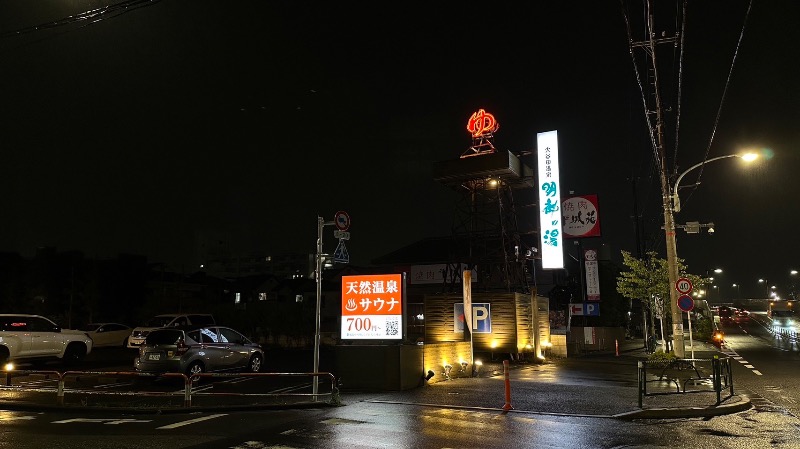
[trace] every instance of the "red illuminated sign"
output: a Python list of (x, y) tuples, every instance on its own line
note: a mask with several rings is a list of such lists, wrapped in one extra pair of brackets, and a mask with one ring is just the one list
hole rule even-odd
[(342, 315), (400, 315), (402, 311), (402, 278), (400, 274), (389, 274), (385, 275), (364, 275), (342, 276)]
[(493, 115), (480, 108), (478, 111), (473, 113), (468, 121), (466, 129), (470, 132), (473, 138), (479, 138), (483, 136), (491, 135), (499, 129), (499, 124)]

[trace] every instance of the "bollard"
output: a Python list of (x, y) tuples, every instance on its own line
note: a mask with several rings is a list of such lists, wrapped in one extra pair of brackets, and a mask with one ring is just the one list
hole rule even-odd
[(189, 377), (184, 375), (185, 384), (184, 387), (184, 407), (188, 408), (191, 407), (191, 399), (192, 383), (192, 379)]
[(618, 358), (619, 354), (619, 346), (618, 339), (615, 339), (615, 354)]
[(57, 403), (60, 407), (64, 405), (64, 391), (65, 383), (63, 374), (60, 374), (59, 377), (57, 387)]
[(509, 372), (509, 361), (504, 359), (503, 363), (505, 380), (505, 403), (502, 409), (506, 411), (514, 409), (511, 403), (510, 385)]

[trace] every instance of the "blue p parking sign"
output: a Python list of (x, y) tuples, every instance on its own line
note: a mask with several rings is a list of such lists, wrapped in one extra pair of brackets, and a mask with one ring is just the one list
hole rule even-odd
[[(472, 303), (472, 324), (471, 328), (473, 333), (492, 333), (490, 306), (490, 303)], [(464, 332), (464, 310), (463, 303), (454, 303), (454, 332)]]

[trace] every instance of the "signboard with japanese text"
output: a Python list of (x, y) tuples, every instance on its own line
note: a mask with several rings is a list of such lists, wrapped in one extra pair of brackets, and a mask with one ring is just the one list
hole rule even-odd
[(404, 274), (380, 274), (378, 275), (360, 275), (342, 276), (341, 313), (341, 340), (399, 340), (403, 338)]
[(586, 279), (586, 285), (587, 301), (600, 301), (599, 272), (597, 257), (597, 251), (592, 249), (584, 250), (585, 277)]
[[(467, 269), (467, 264), (457, 264), (453, 265), (445, 264), (428, 264), (424, 265), (412, 265), (409, 270), (409, 281), (411, 285), (426, 284), (442, 284), (446, 282), (460, 283), (460, 281), (463, 271)], [(472, 274), (472, 283), (477, 279), (477, 269), (473, 267)]]
[[(471, 303), (472, 315), (472, 324), (471, 329), (473, 333), (491, 333), (492, 329), (490, 308), (491, 304), (489, 303)], [(464, 303), (454, 303), (454, 333), (464, 333)]]
[(539, 217), (542, 269), (562, 269), (564, 265), (562, 238), (562, 223), (560, 185), (559, 181), (558, 146), (557, 131), (550, 131), (537, 134), (538, 164)]
[(592, 237), (601, 237), (597, 195), (584, 195), (582, 196), (576, 196), (565, 199), (562, 203), (561, 212), (563, 223), (562, 227), (565, 238)]

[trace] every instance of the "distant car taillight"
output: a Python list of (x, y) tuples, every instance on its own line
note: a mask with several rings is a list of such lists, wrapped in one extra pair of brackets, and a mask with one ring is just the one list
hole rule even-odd
[(186, 342), (182, 339), (178, 341), (176, 351), (176, 355), (181, 355), (187, 352), (188, 348), (188, 346), (184, 343)]

